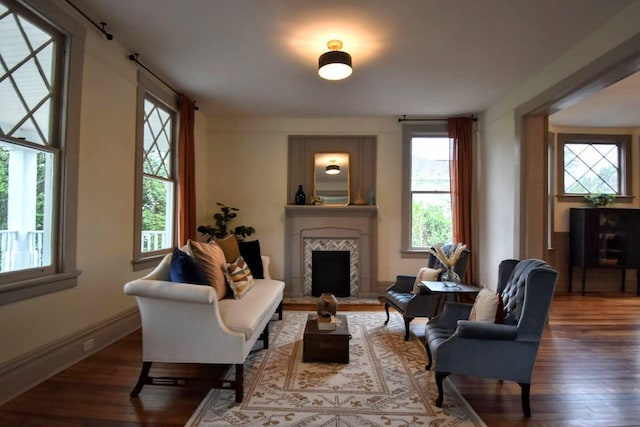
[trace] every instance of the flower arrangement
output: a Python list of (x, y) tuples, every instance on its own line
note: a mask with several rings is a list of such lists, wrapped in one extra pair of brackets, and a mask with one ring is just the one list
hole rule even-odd
[(429, 253), (437, 258), (440, 263), (444, 266), (445, 270), (443, 273), (442, 278), (443, 282), (451, 281), (456, 282), (461, 280), (460, 276), (454, 271), (454, 266), (458, 261), (463, 252), (468, 247), (464, 244), (456, 244), (452, 247), (449, 255), (442, 249), (442, 245), (434, 245), (434, 247), (427, 249)]

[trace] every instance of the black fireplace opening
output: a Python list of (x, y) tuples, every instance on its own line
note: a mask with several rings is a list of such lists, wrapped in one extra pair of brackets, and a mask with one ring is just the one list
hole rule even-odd
[(312, 251), (312, 285), (311, 290), (312, 296), (317, 297), (324, 293), (331, 293), (337, 297), (350, 297), (350, 251)]

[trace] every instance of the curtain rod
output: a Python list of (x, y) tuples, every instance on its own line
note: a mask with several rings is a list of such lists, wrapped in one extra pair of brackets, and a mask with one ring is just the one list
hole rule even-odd
[[(420, 118), (408, 118), (407, 115), (403, 115), (402, 117), (398, 118), (398, 122), (413, 121), (445, 121), (449, 118), (445, 117), (442, 117), (438, 118), (434, 117)], [(469, 116), (460, 116), (460, 118), (469, 118), (473, 121), (477, 121), (478, 119), (473, 115)]]
[[(159, 81), (175, 93), (175, 94), (180, 95), (180, 93), (168, 83), (160, 77), (145, 65), (138, 59), (139, 53), (129, 54), (129, 59), (137, 64), (153, 76)], [(195, 111), (199, 110), (199, 108), (196, 104), (196, 101), (193, 101)]]
[(107, 40), (113, 40), (113, 36), (112, 34), (107, 32), (105, 28), (108, 25), (104, 22), (100, 22), (100, 25), (94, 21), (80, 9), (69, 0), (65, 1), (87, 20), (92, 24), (104, 35)]

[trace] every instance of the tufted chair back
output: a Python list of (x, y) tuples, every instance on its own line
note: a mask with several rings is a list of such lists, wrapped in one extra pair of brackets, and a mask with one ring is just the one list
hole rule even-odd
[(499, 293), (501, 294), (504, 308), (504, 324), (517, 325), (520, 319), (524, 305), (525, 287), (526, 279), (529, 272), (535, 268), (547, 265), (544, 261), (537, 259), (529, 259), (518, 262), (512, 272), (508, 280), (504, 284), (503, 289), (499, 289)]

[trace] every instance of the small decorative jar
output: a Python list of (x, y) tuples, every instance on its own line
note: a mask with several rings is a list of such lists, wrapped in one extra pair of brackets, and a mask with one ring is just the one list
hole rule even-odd
[(297, 191), (295, 195), (295, 204), (298, 205), (304, 205), (306, 202), (306, 196), (304, 192), (303, 191), (303, 186), (300, 184)]
[(330, 313), (331, 315), (335, 315), (337, 311), (337, 307), (338, 303), (337, 298), (333, 294), (329, 293), (322, 293), (318, 299), (317, 306), (317, 312), (319, 316), (325, 314)]

